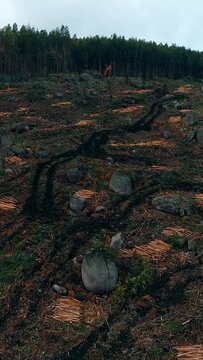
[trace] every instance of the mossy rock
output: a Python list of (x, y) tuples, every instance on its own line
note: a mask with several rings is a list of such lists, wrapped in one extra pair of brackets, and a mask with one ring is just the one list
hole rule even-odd
[(180, 195), (163, 195), (157, 197), (152, 200), (152, 205), (157, 209), (164, 212), (176, 215), (185, 216), (183, 215), (191, 216), (193, 212), (193, 204), (186, 198)]

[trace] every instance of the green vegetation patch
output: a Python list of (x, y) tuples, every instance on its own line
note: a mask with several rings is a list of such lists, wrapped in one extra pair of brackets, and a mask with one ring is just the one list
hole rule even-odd
[(135, 256), (131, 260), (130, 266), (127, 273), (124, 277), (124, 279), (119, 282), (116, 287), (112, 294), (112, 301), (113, 305), (119, 308), (125, 304), (130, 298), (143, 294), (152, 286), (155, 280), (156, 276), (156, 272), (147, 258), (143, 257), (139, 257)]
[(17, 279), (21, 274), (29, 269), (33, 264), (35, 259), (34, 254), (27, 250), (22, 251), (21, 248), (17, 248), (11, 256), (2, 255), (0, 259), (0, 288), (3, 288), (11, 283)]
[(96, 236), (92, 239), (90, 248), (88, 252), (90, 254), (101, 254), (106, 259), (111, 259), (112, 261), (116, 261), (118, 258), (118, 250), (111, 248), (109, 248), (99, 236), (97, 238)]

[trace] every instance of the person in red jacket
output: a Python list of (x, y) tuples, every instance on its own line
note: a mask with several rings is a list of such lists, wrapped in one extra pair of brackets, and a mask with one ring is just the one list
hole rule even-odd
[(112, 66), (110, 65), (106, 67), (104, 73), (104, 77), (107, 77), (111, 75), (112, 71)]

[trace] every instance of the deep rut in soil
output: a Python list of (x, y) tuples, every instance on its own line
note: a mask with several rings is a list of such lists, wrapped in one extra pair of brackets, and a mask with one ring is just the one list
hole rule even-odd
[[(148, 112), (138, 120), (135, 124), (119, 127), (119, 129), (105, 129), (92, 133), (87, 140), (76, 149), (66, 152), (58, 154), (50, 159), (37, 165), (36, 171), (33, 180), (32, 188), (30, 197), (26, 201), (23, 208), (24, 213), (25, 213), (32, 217), (38, 217), (42, 213), (45, 215), (50, 216), (54, 214), (54, 204), (53, 191), (55, 174), (59, 165), (70, 161), (79, 155), (86, 156), (90, 156), (94, 158), (105, 158), (107, 154), (102, 147), (107, 143), (110, 135), (115, 135), (121, 132), (137, 132), (145, 130), (149, 130), (155, 118), (161, 114), (163, 104), (168, 101), (163, 97), (153, 102)], [(42, 175), (46, 168), (48, 169), (46, 175), (47, 179), (44, 194), (42, 197), (41, 207), (39, 204), (38, 194)], [(187, 98), (187, 95), (181, 94), (172, 95), (172, 99)], [(160, 97), (160, 91), (155, 92), (156, 97)], [(161, 92), (162, 97), (165, 93)]]

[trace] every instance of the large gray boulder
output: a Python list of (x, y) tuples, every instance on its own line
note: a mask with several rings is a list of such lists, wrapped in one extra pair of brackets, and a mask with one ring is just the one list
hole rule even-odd
[(121, 172), (117, 172), (112, 175), (109, 185), (109, 188), (115, 192), (122, 195), (130, 195), (132, 192), (132, 179), (130, 175)]
[(203, 145), (203, 126), (201, 126), (198, 130), (196, 135), (197, 141), (200, 145)]
[(161, 196), (155, 197), (152, 201), (152, 205), (157, 209), (165, 212), (168, 213), (176, 215), (185, 216), (183, 215), (191, 216), (193, 212), (193, 204), (186, 198), (180, 195), (163, 195)]
[(112, 260), (104, 258), (102, 254), (95, 253), (97, 254), (87, 254), (84, 258), (82, 264), (82, 278), (85, 288), (93, 293), (98, 294), (107, 294), (115, 288), (117, 282), (118, 274), (116, 264)]

